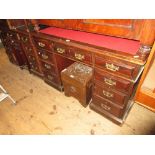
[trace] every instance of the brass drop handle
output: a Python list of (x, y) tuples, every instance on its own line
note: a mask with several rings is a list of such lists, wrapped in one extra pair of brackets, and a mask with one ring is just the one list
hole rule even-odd
[(111, 71), (119, 71), (119, 66), (116, 66), (113, 64), (106, 63), (106, 69), (110, 70)]
[(53, 80), (55, 78), (53, 77), (50, 75), (49, 75), (46, 77), (50, 80)]
[(111, 110), (111, 107), (108, 106), (104, 104), (101, 104), (101, 107), (108, 111)]
[(59, 47), (55, 49), (57, 50), (57, 52), (61, 54), (65, 53), (65, 49)]
[(22, 41), (25, 42), (29, 41), (28, 40), (28, 38), (26, 37), (22, 37)]
[(111, 80), (111, 79), (104, 78), (104, 82), (107, 84), (111, 86), (115, 86), (116, 84), (116, 82)]
[(104, 90), (102, 91), (103, 93), (103, 95), (109, 98), (112, 98), (114, 95), (111, 93)]
[(48, 55), (47, 55), (43, 53), (42, 53), (41, 57), (44, 59), (48, 59)]
[(43, 65), (46, 67), (44, 68), (51, 69), (51, 66), (47, 64)]
[(74, 53), (76, 54), (74, 55), (77, 60), (82, 60), (86, 57), (83, 55), (78, 53)]
[(38, 45), (41, 47), (45, 47), (45, 44), (41, 42), (38, 42)]

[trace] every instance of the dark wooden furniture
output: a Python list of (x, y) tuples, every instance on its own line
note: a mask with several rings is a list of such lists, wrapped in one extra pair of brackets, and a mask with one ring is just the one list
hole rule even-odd
[(61, 77), (63, 84), (64, 88), (64, 92), (66, 96), (72, 96), (79, 100), (79, 101), (85, 108), (88, 105), (92, 97), (92, 77), (93, 69), (91, 67), (84, 65), (81, 63), (76, 62), (74, 63), (68, 67), (64, 69), (61, 73)]
[(155, 37), (153, 32), (155, 32), (154, 26), (155, 22), (154, 20), (100, 20), (93, 19), (69, 20), (68, 19), (62, 20), (38, 20), (8, 21), (9, 27), (17, 36), (24, 53), (28, 61), (28, 67), (29, 71), (43, 78), (47, 83), (63, 92), (63, 88), (61, 76), (61, 71), (75, 62), (79, 62), (87, 65), (93, 68), (92, 102), (90, 104), (90, 108), (99, 113), (107, 117), (118, 124), (122, 124), (124, 121), (133, 103), (134, 92), (140, 76), (142, 72)]

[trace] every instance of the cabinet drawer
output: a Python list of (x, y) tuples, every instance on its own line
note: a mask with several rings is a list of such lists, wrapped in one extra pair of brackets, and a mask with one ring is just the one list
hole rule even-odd
[(133, 87), (134, 84), (133, 83), (129, 81), (113, 75), (105, 71), (99, 69), (95, 69), (95, 80), (99, 81), (100, 82), (106, 86), (106, 87), (118, 90), (119, 91), (129, 94), (131, 94)]
[(112, 114), (117, 117), (120, 118), (123, 116), (124, 110), (126, 108), (121, 108), (115, 105), (111, 102), (105, 99), (101, 98), (98, 96), (94, 95), (92, 99), (92, 103), (90, 104), (93, 104), (101, 109), (102, 112), (103, 110), (103, 114), (105, 110), (106, 111), (110, 113), (111, 114)]
[(40, 59), (47, 61), (50, 63), (54, 64), (54, 61), (53, 54), (43, 50), (37, 50), (38, 55)]
[(34, 53), (33, 49), (31, 45), (26, 45), (25, 44), (24, 49), (27, 55), (34, 55)]
[(34, 41), (37, 47), (38, 48), (48, 50), (52, 51), (50, 50), (54, 49), (52, 48), (53, 46), (52, 42), (49, 40), (44, 39), (40, 38), (38, 38), (34, 37)]
[(140, 66), (129, 62), (125, 62), (125, 61), (113, 58), (112, 58), (105, 56), (101, 56), (101, 57), (97, 55), (95, 57), (95, 65), (102, 68), (103, 69), (110, 72), (117, 74), (119, 74), (130, 79), (135, 79), (137, 76), (139, 72)]
[(11, 32), (7, 32), (6, 35), (6, 39), (9, 40), (13, 39), (17, 40), (18, 39), (16, 33)]
[(36, 62), (36, 58), (34, 56), (30, 55), (28, 55), (28, 61), (31, 62)]
[(54, 51), (57, 53), (67, 56), (68, 54), (68, 49), (65, 45), (56, 43), (54, 45)]
[(46, 71), (43, 71), (44, 75), (45, 81), (47, 80), (51, 82), (52, 83), (56, 84), (57, 85), (59, 83), (58, 78), (57, 76)]
[(68, 96), (72, 96), (79, 100), (81, 100), (82, 96), (81, 95), (82, 91), (83, 90), (78, 87), (70, 83), (68, 83), (65, 81), (64, 80), (63, 84), (65, 91), (65, 95)]
[(51, 64), (41, 61), (42, 69), (47, 72), (50, 73), (55, 74), (56, 73), (55, 66)]
[(120, 92), (115, 91), (108, 88), (104, 86), (99, 85), (101, 84), (95, 83), (94, 90), (95, 94), (96, 94), (104, 98), (108, 99), (108, 100), (113, 102), (119, 105), (124, 106), (128, 99), (128, 96), (127, 95)]
[(69, 54), (70, 56), (71, 57), (76, 60), (79, 61), (84, 62), (90, 64), (92, 63), (92, 57), (91, 52), (83, 50), (83, 49), (74, 48), (70, 48)]
[(39, 68), (37, 62), (35, 61), (31, 61), (29, 62), (30, 66), (30, 70), (31, 69), (35, 71), (39, 72)]

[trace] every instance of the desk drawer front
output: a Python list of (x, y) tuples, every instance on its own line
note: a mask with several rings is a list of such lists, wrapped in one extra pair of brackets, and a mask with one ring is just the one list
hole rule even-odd
[(43, 39), (34, 37), (34, 41), (37, 47), (37, 48), (41, 49), (50, 50), (51, 52), (53, 45), (50, 40)]
[(113, 102), (117, 104), (122, 106), (125, 105), (126, 101), (127, 103), (128, 96), (122, 93), (118, 92), (115, 91), (108, 88), (104, 86), (102, 86), (99, 84), (95, 83), (94, 91), (95, 93), (96, 94), (104, 98), (108, 99), (108, 100)]
[(58, 84), (58, 77), (55, 75), (46, 71), (43, 71), (45, 80), (47, 80), (55, 84)]
[(25, 51), (27, 54), (28, 55), (34, 55), (34, 53), (33, 49), (31, 45), (25, 45), (24, 47)]
[(70, 51), (70, 56), (74, 59), (78, 61), (84, 62), (90, 64), (92, 63), (92, 57), (91, 52), (85, 51), (81, 49), (73, 48), (71, 48)]
[(54, 64), (54, 61), (53, 54), (43, 50), (37, 50), (38, 55), (40, 59), (47, 61), (50, 63)]
[(65, 45), (61, 44), (55, 43), (54, 47), (54, 51), (59, 54), (66, 55), (67, 57), (68, 53), (68, 49)]
[(51, 64), (44, 62), (41, 61), (42, 69), (47, 72), (50, 73), (55, 74), (56, 73), (55, 66)]
[(125, 62), (121, 60), (108, 57), (103, 57), (95, 56), (95, 65), (102, 68), (103, 69), (110, 72), (115, 74), (119, 74), (123, 76), (131, 79), (135, 79), (138, 74), (140, 67), (135, 64), (129, 63), (130, 62)]
[(99, 69), (95, 69), (95, 80), (99, 81), (100, 82), (104, 85), (109, 88), (115, 89), (122, 92), (129, 94), (131, 94), (133, 87), (133, 83), (127, 80), (125, 80), (119, 77), (114, 76), (110, 74), (109, 73)]
[(95, 95), (94, 94), (92, 101), (93, 104), (101, 109), (101, 112), (103, 109), (103, 114), (105, 110), (106, 111), (110, 113), (119, 118), (121, 118), (123, 114), (124, 111), (125, 110), (116, 106), (110, 102), (106, 100)]
[(36, 58), (34, 56), (30, 55), (28, 55), (28, 61), (31, 62), (36, 62)]

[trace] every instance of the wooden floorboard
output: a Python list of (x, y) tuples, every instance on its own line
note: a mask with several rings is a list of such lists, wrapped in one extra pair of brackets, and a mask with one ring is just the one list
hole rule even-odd
[(92, 135), (97, 134), (101, 135), (106, 134), (155, 134), (155, 113), (144, 108), (139, 105), (135, 104), (134, 105), (126, 121), (122, 127), (116, 125), (107, 119), (93, 111), (89, 107), (83, 108), (75, 98), (63, 96), (65, 94), (60, 92), (48, 85), (42, 80), (35, 75), (31, 74), (26, 70), (22, 70), (18, 67), (9, 62), (4, 49), (2, 47), (0, 50), (0, 82), (10, 94), (17, 102), (16, 106), (12, 105), (10, 100), (8, 98), (0, 103), (0, 134), (52, 134), (50, 135), (59, 134), (77, 134)]

